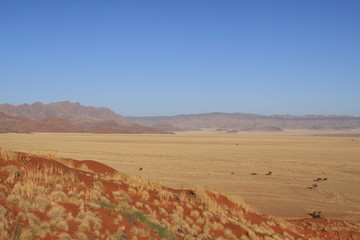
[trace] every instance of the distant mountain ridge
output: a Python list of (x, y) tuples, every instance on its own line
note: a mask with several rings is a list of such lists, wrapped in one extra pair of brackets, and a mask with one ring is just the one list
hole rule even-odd
[(160, 123), (165, 124), (170, 124), (179, 128), (192, 128), (196, 129), (201, 128), (221, 128), (245, 130), (274, 128), (287, 129), (312, 129), (316, 130), (327, 129), (347, 129), (360, 128), (360, 117), (349, 116), (331, 115), (327, 116), (319, 115), (293, 116), (289, 115), (272, 115), (268, 116), (264, 115), (241, 113), (206, 113), (202, 114), (194, 114), (170, 116), (148, 117), (127, 117), (132, 121), (143, 125), (150, 126), (155, 125)]
[(85, 106), (67, 101), (54, 103), (44, 104), (37, 102), (30, 105), (26, 104), (15, 106), (8, 104), (0, 104), (0, 133), (20, 132), (62, 132), (85, 133), (125, 133), (134, 134), (144, 133), (161, 134), (170, 132), (161, 129), (139, 125), (120, 115), (107, 108), (102, 107), (98, 108), (89, 106)]
[(75, 103), (67, 101), (45, 104), (38, 102), (31, 104), (24, 104), (16, 106), (8, 104), (0, 104), (0, 112), (5, 114), (0, 116), (0, 129), (4, 132), (8, 131), (29, 132), (37, 131), (72, 132), (127, 133), (165, 133), (207, 128), (218, 129), (224, 129), (224, 131), (233, 133), (237, 131), (281, 131), (284, 129), (303, 129), (320, 130), (337, 129), (342, 130), (360, 128), (360, 117), (333, 115), (308, 115), (302, 116), (280, 115), (265, 115), (242, 113), (225, 113), (217, 112), (211, 113), (168, 116), (140, 117), (125, 117), (116, 113), (109, 109), (104, 107), (100, 107), (84, 106), (79, 103)]
[(137, 124), (133, 124), (129, 126), (120, 125), (120, 124), (113, 120), (105, 120), (99, 121), (84, 119), (73, 119), (51, 118), (47, 118), (36, 120), (29, 119), (22, 117), (16, 117), (7, 115), (4, 113), (0, 112), (0, 133), (20, 133), (43, 132), (70, 133), (112, 133), (135, 134), (140, 134), (144, 133), (153, 134), (157, 134), (170, 133), (160, 129), (144, 126)]
[(74, 103), (67, 101), (62, 101), (64, 102), (59, 102), (47, 104), (43, 104), (39, 102), (34, 103), (30, 105), (28, 104), (24, 104), (16, 106), (8, 104), (0, 104), (0, 111), (10, 116), (18, 116), (34, 120), (37, 120), (47, 118), (81, 118), (93, 120), (113, 120), (122, 125), (128, 126), (132, 124), (130, 120), (118, 114), (107, 108), (103, 107), (98, 108), (90, 106), (84, 106), (79, 103)]

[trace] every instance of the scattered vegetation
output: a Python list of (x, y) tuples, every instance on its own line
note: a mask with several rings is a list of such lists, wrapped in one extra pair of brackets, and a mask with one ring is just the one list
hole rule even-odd
[(322, 181), (326, 181), (329, 179), (327, 178), (317, 178), (312, 181), (320, 182)]
[(3, 159), (5, 161), (17, 161), (21, 160), (21, 159), (20, 155), (10, 150), (4, 149), (0, 147), (0, 153), (1, 159)]
[(313, 185), (307, 188), (309, 189), (315, 189), (319, 186), (316, 184), (311, 184)]
[[(54, 152), (46, 158), (43, 156), (20, 154), (1, 149), (0, 162), (0, 239), (72, 239), (86, 240), (91, 239), (196, 239), (304, 239), (299, 231), (286, 221), (257, 215), (251, 208), (237, 198), (208, 188), (200, 187), (194, 190), (176, 190), (162, 186), (157, 182), (145, 180), (140, 181), (125, 174), (113, 172), (109, 168), (105, 174), (103, 170), (97, 172), (93, 166), (67, 159), (61, 159)], [(322, 212), (314, 212), (309, 215), (315, 218)]]
[(308, 215), (309, 215), (313, 218), (322, 218), (321, 213), (321, 211), (315, 211), (311, 213), (308, 213)]

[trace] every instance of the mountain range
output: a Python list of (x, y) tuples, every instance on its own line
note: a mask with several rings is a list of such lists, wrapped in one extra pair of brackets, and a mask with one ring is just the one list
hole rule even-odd
[(289, 115), (264, 115), (241, 113), (211, 113), (168, 116), (142, 117), (126, 117), (118, 114), (108, 108), (100, 107), (84, 106), (79, 103), (74, 103), (67, 101), (45, 104), (38, 102), (31, 104), (24, 104), (16, 106), (8, 104), (0, 104), (0, 132), (77, 132), (100, 133), (169, 133), (197, 129), (211, 128), (230, 133), (240, 131), (281, 131), (284, 129), (309, 129), (316, 130), (339, 129), (343, 130), (360, 128), (360, 117), (333, 115), (328, 116), (320, 115), (293, 116)]
[(39, 102), (30, 105), (26, 104), (15, 106), (8, 104), (0, 104), (0, 132), (4, 133), (11, 132), (61, 132), (94, 133), (147, 133), (162, 134), (167, 132), (160, 129), (144, 126), (134, 123), (128, 119), (116, 113), (109, 109), (101, 107), (99, 108), (86, 106), (66, 101), (48, 104), (43, 104)]
[(30, 105), (28, 104), (24, 104), (16, 106), (8, 104), (0, 104), (0, 112), (3, 112), (8, 115), (13, 116), (19, 116), (33, 120), (37, 120), (47, 118), (80, 118), (98, 121), (105, 120), (113, 120), (122, 125), (127, 126), (131, 125), (131, 121), (125, 117), (118, 114), (107, 108), (101, 107), (98, 108), (90, 106), (84, 106), (79, 103), (74, 103), (67, 101), (59, 102), (47, 104), (43, 104), (39, 102), (36, 102)]
[(270, 116), (242, 113), (207, 113), (203, 114), (197, 114), (155, 117), (129, 117), (130, 120), (136, 123), (149, 126), (161, 123), (166, 123), (179, 128), (212, 128), (221, 130), (234, 129), (245, 131), (267, 130), (268, 131), (280, 131), (283, 129), (311, 129), (315, 130), (328, 129), (351, 129), (360, 128), (360, 117), (332, 115), (331, 116), (315, 115), (298, 116), (284, 115), (270, 115)]

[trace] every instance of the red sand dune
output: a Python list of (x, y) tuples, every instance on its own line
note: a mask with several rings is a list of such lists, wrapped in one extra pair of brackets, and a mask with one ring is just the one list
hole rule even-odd
[(360, 225), (346, 221), (326, 219), (301, 219), (288, 221), (271, 216), (262, 215), (255, 212), (239, 200), (207, 189), (172, 189), (150, 181), (130, 177), (103, 164), (93, 161), (79, 161), (68, 159), (55, 159), (1, 150), (0, 163), (0, 239), (188, 239), (360, 239)]

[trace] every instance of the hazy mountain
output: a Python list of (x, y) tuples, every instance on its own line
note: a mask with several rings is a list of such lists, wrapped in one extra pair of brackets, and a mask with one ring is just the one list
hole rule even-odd
[(23, 117), (19, 117), (9, 116), (5, 114), (0, 112), (0, 132), (4, 133), (11, 132), (80, 132), (80, 130), (66, 120), (57, 118), (47, 118), (39, 120), (35, 120), (29, 119)]
[(298, 116), (284, 115), (269, 115), (271, 116), (253, 114), (239, 113), (207, 113), (203, 114), (197, 114), (156, 117), (127, 117), (132, 121), (142, 125), (153, 126), (160, 123), (165, 124), (169, 124), (179, 128), (191, 128), (195, 129), (202, 128), (217, 128), (246, 130), (257, 129), (319, 129), (345, 129), (360, 128), (360, 117), (329, 115), (331, 116), (315, 115)]
[(83, 106), (78, 103), (74, 103), (67, 101), (63, 101), (65, 102), (60, 102), (47, 104), (43, 104), (39, 102), (34, 103), (30, 105), (28, 104), (24, 104), (16, 106), (8, 104), (0, 104), (0, 112), (3, 112), (8, 115), (13, 116), (18, 116), (27, 118), (35, 120), (47, 118), (81, 118), (93, 120), (113, 120), (122, 125), (129, 126), (132, 124), (130, 120), (118, 114), (107, 108), (101, 107), (98, 108), (90, 106)]
[(167, 131), (133, 123), (127, 118), (117, 114), (111, 110), (103, 107), (98, 108), (89, 106), (83, 106), (78, 103), (66, 102), (60, 102), (48, 104), (43, 104), (39, 102), (30, 105), (26, 104), (16, 106), (8, 104), (0, 104), (0, 132), (70, 132), (103, 133), (167, 133)]
[[(169, 116), (141, 117), (125, 117), (118, 114), (107, 108), (102, 107), (98, 108), (90, 106), (83, 106), (78, 103), (74, 103), (66, 101), (56, 103), (44, 104), (37, 102), (33, 104), (24, 104), (16, 106), (8, 104), (0, 104), (0, 112), (4, 112), (7, 116), (7, 125), (3, 118), (1, 127), (5, 132), (9, 122), (17, 122), (16, 131), (48, 131), (52, 130), (56, 132), (110, 132), (137, 133), (158, 133), (179, 131), (206, 128), (251, 131), (280, 131), (283, 129), (347, 129), (360, 128), (360, 117), (331, 115), (330, 116), (316, 115), (297, 116), (285, 115), (263, 115), (240, 113), (212, 113)], [(11, 116), (16, 118), (9, 120)]]
[(4, 113), (0, 112), (0, 133), (7, 133), (14, 132), (18, 133), (43, 132), (57, 132), (90, 133), (127, 133), (131, 134), (138, 133), (168, 133), (168, 132), (158, 129), (150, 127), (133, 124), (129, 126), (120, 125), (119, 123), (113, 120), (106, 120), (98, 121), (86, 119), (75, 119), (49, 118), (39, 119), (35, 120), (22, 117), (9, 116)]

